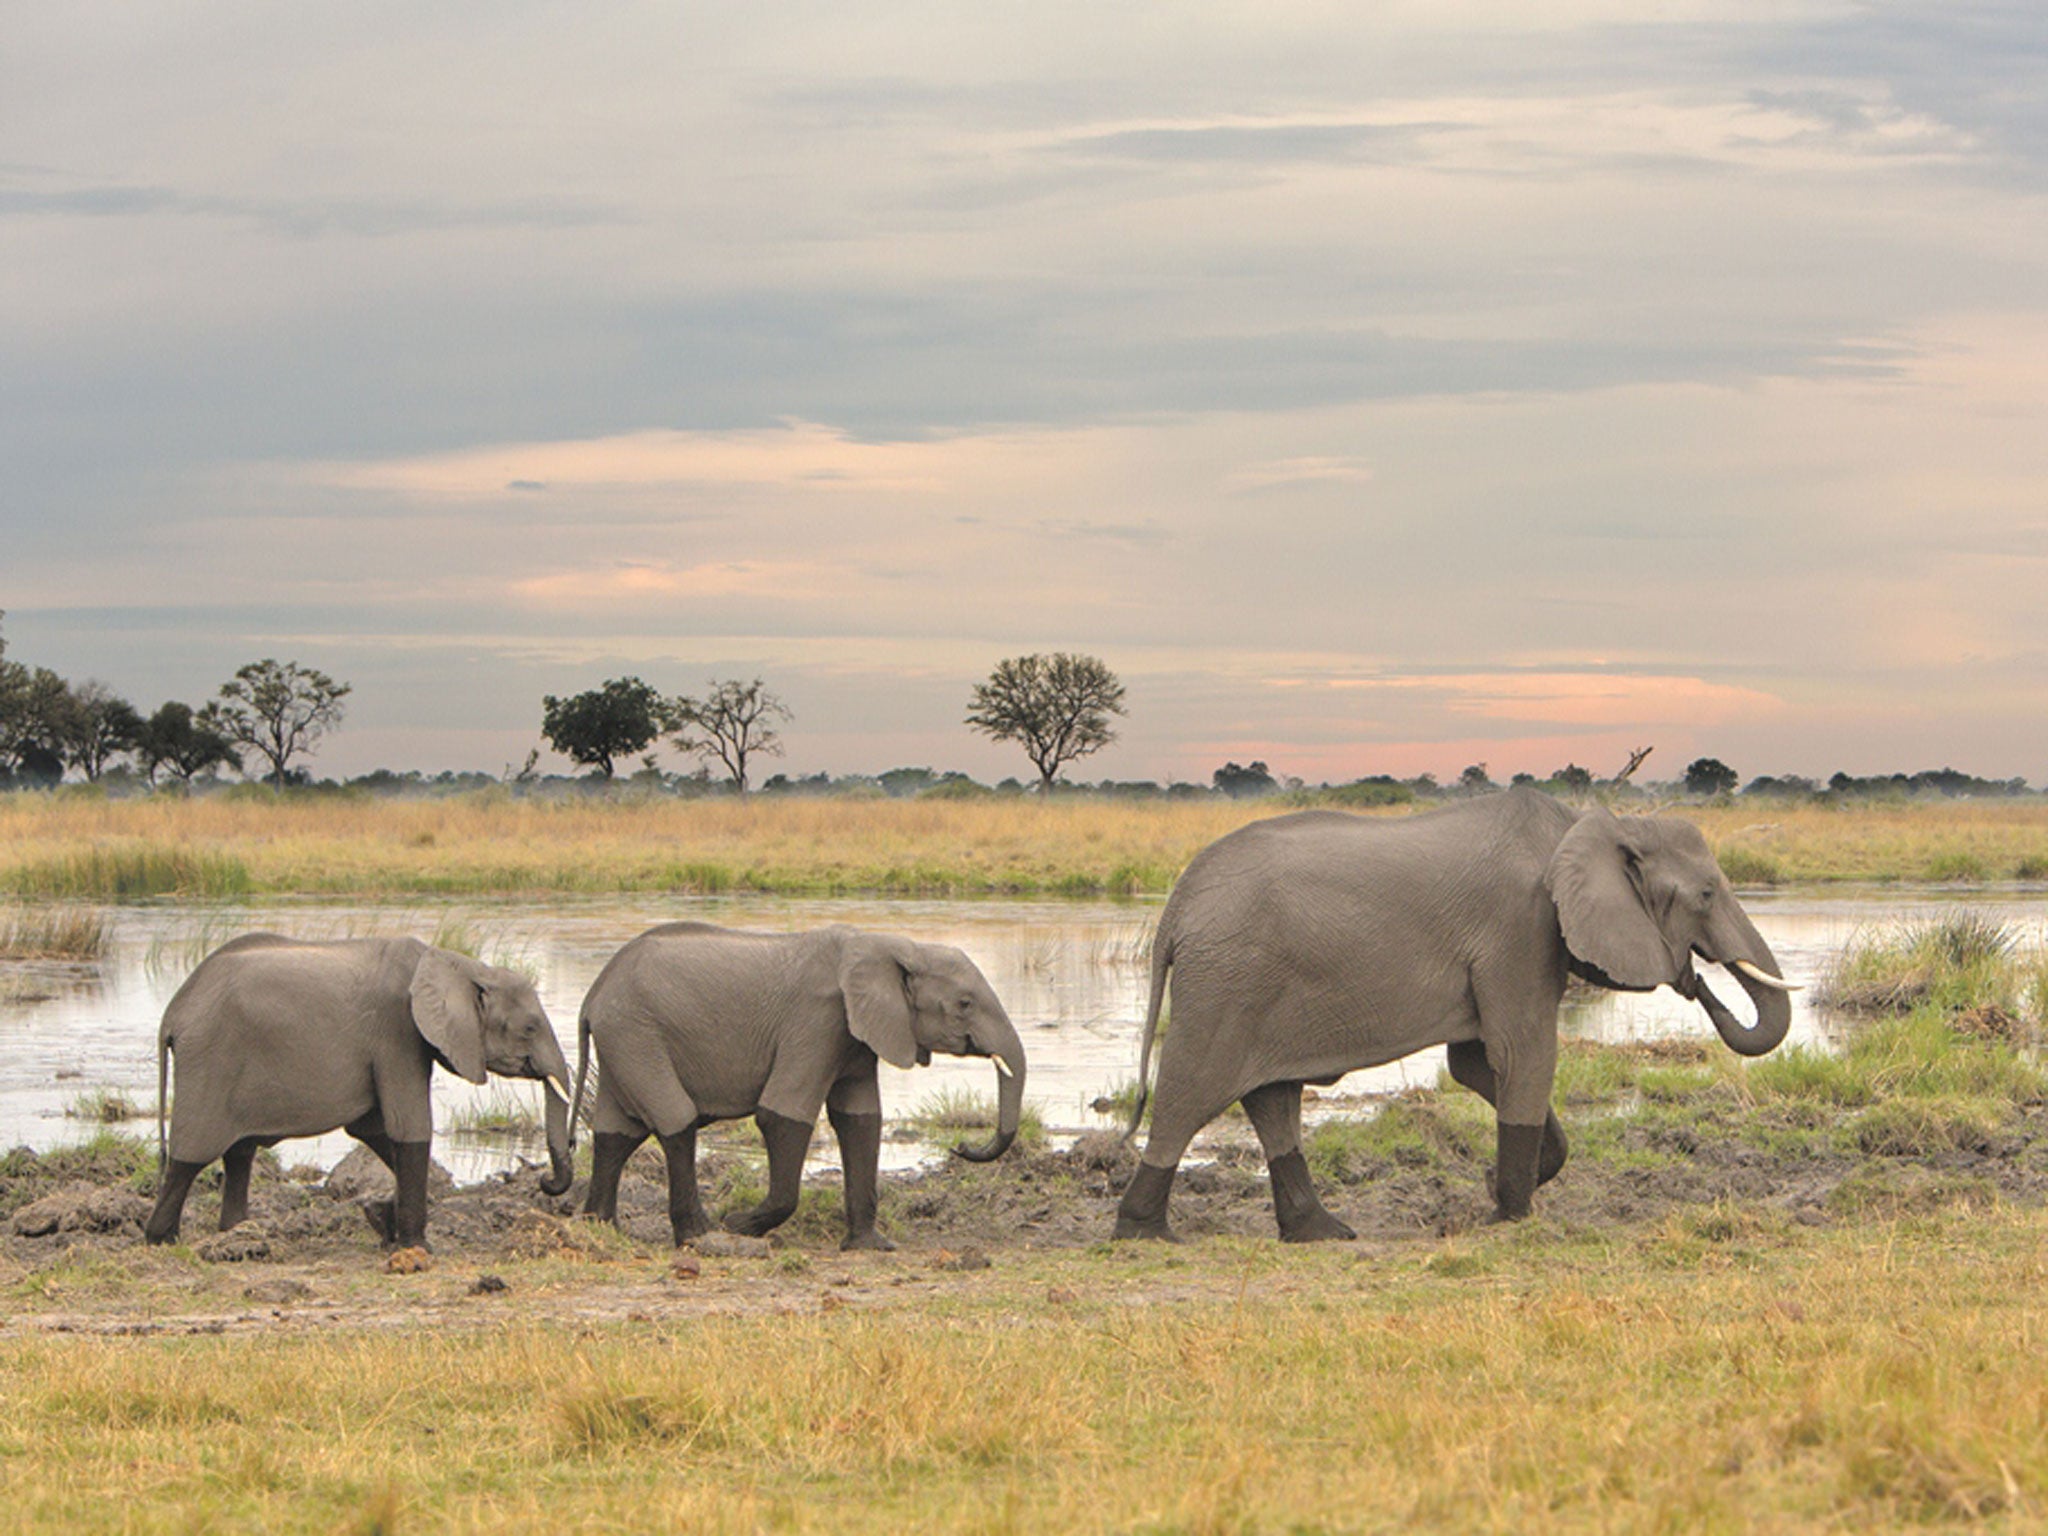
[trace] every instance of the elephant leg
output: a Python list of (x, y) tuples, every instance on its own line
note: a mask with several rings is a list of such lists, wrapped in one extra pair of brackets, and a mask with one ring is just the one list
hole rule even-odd
[(845, 1250), (892, 1251), (896, 1245), (877, 1230), (879, 1155), (882, 1127), (882, 1115), (850, 1111), (828, 1104), (828, 1115), (840, 1149), (844, 1191), (847, 1234), (841, 1246)]
[[(696, 1166), (697, 1128), (693, 1124), (675, 1135), (658, 1137), (666, 1160), (672, 1241), (677, 1246), (708, 1231), (711, 1224), (700, 1203)], [(614, 1174), (613, 1185), (615, 1194), (617, 1178)]]
[(1495, 1177), (1496, 1221), (1521, 1220), (1529, 1215), (1537, 1182), (1544, 1127), (1536, 1125), (1515, 1125), (1500, 1121), (1497, 1126), (1497, 1155)]
[(1280, 1238), (1287, 1242), (1355, 1239), (1354, 1230), (1330, 1214), (1318, 1198), (1300, 1147), (1301, 1081), (1270, 1083), (1244, 1095), (1241, 1101), (1267, 1157)]
[(182, 1208), (194, 1181), (207, 1164), (170, 1159), (166, 1164), (161, 1175), (158, 1196), (144, 1229), (146, 1241), (153, 1246), (175, 1242), (179, 1236)]
[(393, 1244), (400, 1248), (425, 1247), (427, 1192), (431, 1143), (427, 1141), (402, 1141), (392, 1143), (395, 1155), (396, 1198), (394, 1203)]
[[(379, 1158), (396, 1179), (398, 1168), (396, 1145), (385, 1132), (381, 1114), (373, 1112), (345, 1126), (345, 1131)], [(397, 1240), (397, 1205), (395, 1200), (365, 1202), (362, 1210), (384, 1246), (392, 1246)]]
[(768, 1158), (769, 1190), (764, 1200), (751, 1210), (729, 1213), (723, 1222), (727, 1230), (741, 1235), (761, 1236), (786, 1221), (797, 1209), (803, 1165), (815, 1123), (789, 1118), (761, 1108), (754, 1117), (762, 1135)]
[(223, 1155), (223, 1185), (218, 1229), (226, 1231), (247, 1219), (249, 1189), (254, 1157), (261, 1143), (253, 1139), (246, 1139), (233, 1144)]
[(587, 1189), (584, 1215), (617, 1224), (617, 1194), (622, 1172), (633, 1153), (646, 1138), (644, 1131), (639, 1134), (600, 1132), (594, 1134), (592, 1170)]
[[(1448, 1065), (1453, 1079), (1481, 1096), (1490, 1104), (1497, 1104), (1497, 1080), (1480, 1041), (1451, 1042), (1447, 1047)], [(1546, 1110), (1536, 1181), (1539, 1187), (1555, 1178), (1567, 1161), (1569, 1150), (1568, 1141), (1554, 1110)]]
[(1162, 1062), (1159, 1087), (1155, 1088), (1153, 1118), (1142, 1159), (1120, 1202), (1112, 1239), (1144, 1239), (1178, 1242), (1168, 1223), (1168, 1200), (1177, 1166), (1197, 1131), (1228, 1106), (1228, 1099), (1214, 1104), (1198, 1115), (1184, 1113), (1180, 1106), (1187, 1102), (1185, 1093), (1167, 1085), (1169, 1063)]

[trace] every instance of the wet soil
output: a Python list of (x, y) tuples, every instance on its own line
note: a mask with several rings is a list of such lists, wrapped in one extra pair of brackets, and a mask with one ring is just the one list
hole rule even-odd
[[(1093, 1133), (1064, 1150), (1017, 1149), (996, 1165), (948, 1162), (884, 1179), (881, 1226), (899, 1245), (894, 1253), (842, 1254), (838, 1174), (815, 1175), (797, 1216), (767, 1240), (711, 1234), (680, 1255), (669, 1244), (664, 1166), (652, 1145), (635, 1157), (621, 1185), (619, 1230), (581, 1220), (582, 1182), (558, 1199), (541, 1193), (538, 1170), (521, 1170), (457, 1189), (439, 1170), (429, 1200), (430, 1255), (388, 1253), (365, 1211), (390, 1192), (388, 1175), (363, 1153), (326, 1174), (259, 1162), (248, 1223), (217, 1233), (218, 1193), (202, 1185), (186, 1207), (183, 1245), (150, 1249), (141, 1240), (150, 1176), (112, 1153), (95, 1160), (18, 1151), (0, 1161), (0, 1334), (266, 1332), (333, 1327), (484, 1326), (522, 1315), (585, 1323), (721, 1312), (871, 1305), (972, 1284), (978, 1271), (1105, 1244), (1135, 1154), (1112, 1133)], [(1904, 1154), (1856, 1149), (1801, 1124), (1774, 1125), (1751, 1109), (1668, 1124), (1629, 1122), (1599, 1157), (1577, 1158), (1537, 1198), (1537, 1219), (1569, 1231), (1627, 1236), (1704, 1209), (1781, 1227), (1864, 1221), (1971, 1202), (2048, 1203), (2048, 1106), (2022, 1109), (1995, 1131)], [(1487, 1160), (1455, 1135), (1436, 1145), (1404, 1145), (1317, 1176), (1327, 1206), (1358, 1231), (1360, 1258), (1416, 1253), (1488, 1222)], [(1177, 1176), (1170, 1214), (1192, 1262), (1171, 1283), (1193, 1293), (1229, 1283), (1230, 1265), (1201, 1265), (1204, 1238), (1275, 1239), (1268, 1185), (1257, 1149), (1225, 1135)], [(760, 1172), (751, 1157), (723, 1150), (701, 1158), (700, 1179), (713, 1212), (751, 1203)]]

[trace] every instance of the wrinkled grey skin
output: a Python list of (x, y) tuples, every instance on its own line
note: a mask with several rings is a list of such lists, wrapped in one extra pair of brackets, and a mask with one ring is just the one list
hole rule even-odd
[(990, 1161), (1007, 1150), (1018, 1130), (1026, 1065), (1017, 1033), (982, 973), (961, 950), (838, 926), (805, 933), (758, 933), (681, 921), (655, 928), (625, 945), (594, 982), (581, 1009), (576, 1107), (581, 1108), (593, 1042), (600, 1066), (592, 1118), (594, 1157), (586, 1213), (615, 1222), (618, 1181), (627, 1156), (651, 1133), (659, 1138), (667, 1158), (672, 1234), (679, 1245), (710, 1226), (696, 1193), (695, 1140), (699, 1125), (752, 1114), (761, 1128), (769, 1159), (769, 1192), (760, 1206), (726, 1216), (729, 1230), (759, 1236), (787, 1219), (795, 1208), (806, 1151), (821, 1108), (828, 1110), (840, 1147), (846, 1189), (847, 1248), (892, 1248), (874, 1227), (881, 1121), (876, 1060), (904, 1068), (927, 1063), (933, 1052), (998, 1058), (998, 1124), (987, 1145), (954, 1149), (971, 1160)]
[(1165, 1211), (1173, 1172), (1195, 1132), (1234, 1101), (1242, 1101), (1267, 1155), (1282, 1238), (1300, 1241), (1353, 1235), (1320, 1205), (1300, 1153), (1301, 1089), (1443, 1042), (1453, 1076), (1495, 1104), (1500, 1139), (1494, 1186), (1499, 1220), (1526, 1216), (1534, 1189), (1563, 1167), (1567, 1144), (1549, 1104), (1557, 1055), (1557, 1010), (1569, 973), (1614, 989), (1646, 991), (1664, 984), (1701, 1003), (1727, 1045), (1748, 1056), (1780, 1044), (1791, 1019), (1787, 995), (1732, 971), (1754, 1004), (1758, 1021), (1746, 1029), (1707, 989), (1692, 961), (1749, 962), (1774, 978), (1783, 973), (1735, 898), (1696, 827), (1672, 818), (1617, 818), (1602, 808), (1579, 814), (1539, 791), (1519, 789), (1398, 821), (1316, 811), (1255, 823), (1205, 848), (1179, 880), (1158, 923), (1140, 1076), (1142, 1082), (1170, 973), (1172, 998), (1144, 1155), (1120, 1207), (1115, 1235), (1171, 1238)]
[[(145, 1232), (152, 1244), (176, 1239), (184, 1200), (197, 1173), (217, 1158), (224, 1160), (221, 1230), (245, 1218), (250, 1166), (257, 1148), (341, 1128), (372, 1149), (395, 1173), (396, 1199), (378, 1212), (387, 1240), (401, 1246), (423, 1245), (432, 1126), (431, 1073), (437, 1060), (476, 1084), (491, 1074), (544, 1080), (551, 1169), (542, 1190), (562, 1194), (571, 1182), (566, 1060), (532, 984), (519, 974), (408, 938), (307, 941), (259, 932), (234, 939), (204, 959), (167, 1006), (159, 1036), (159, 1137), (164, 1160), (158, 1198)], [(171, 1059), (175, 1060), (174, 1106), (165, 1140), (163, 1093)]]

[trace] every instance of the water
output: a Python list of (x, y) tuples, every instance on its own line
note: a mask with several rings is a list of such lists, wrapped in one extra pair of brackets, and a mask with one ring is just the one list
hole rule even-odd
[[(480, 939), (483, 958), (530, 972), (573, 1065), (575, 1020), (585, 989), (619, 946), (654, 923), (690, 918), (761, 929), (802, 929), (838, 922), (958, 945), (981, 966), (1020, 1031), (1029, 1062), (1028, 1097), (1056, 1136), (1113, 1123), (1089, 1105), (1134, 1078), (1147, 986), (1147, 944), (1159, 904), (1016, 900), (650, 898), (415, 906), (296, 902), (247, 907), (165, 904), (110, 909), (110, 948), (99, 966), (0, 964), (0, 1148), (26, 1144), (40, 1149), (79, 1139), (92, 1129), (64, 1112), (90, 1090), (115, 1090), (155, 1113), (155, 1035), (164, 1005), (204, 952), (238, 933), (259, 928), (313, 938), (409, 933), (428, 939), (452, 916)], [(1744, 904), (1792, 980), (1813, 982), (1834, 953), (1861, 927), (1950, 911), (1959, 904), (1952, 891), (1887, 889), (1753, 892)], [(446, 1134), (451, 1121), (481, 1104), (524, 1104), (538, 1123), (541, 1090), (534, 1084), (498, 1082), (479, 1089), (443, 1072), (436, 1074), (437, 1156), (465, 1181), (543, 1154), (537, 1142)], [(1698, 1007), (1663, 989), (1651, 994), (1596, 993), (1568, 1004), (1562, 1024), (1567, 1035), (1607, 1041), (1713, 1033)], [(880, 1068), (885, 1115), (898, 1118), (943, 1089), (993, 1096), (996, 1076), (986, 1062), (941, 1058), (915, 1071)], [(1436, 1049), (1344, 1078), (1325, 1098), (1381, 1093), (1436, 1082), (1444, 1054)], [(1967, 902), (2032, 935), (2048, 925), (2048, 892), (2016, 890), (1972, 893)], [(1812, 1005), (1810, 992), (1795, 995), (1790, 1042), (1827, 1044), (1834, 1025)], [(286, 1160), (332, 1164), (352, 1145), (339, 1134), (280, 1146)], [(932, 1154), (927, 1144), (889, 1140), (883, 1157), (901, 1166)], [(812, 1161), (830, 1166), (837, 1152), (822, 1122)], [(1741, 1012), (1741, 988), (1716, 978), (1715, 990)]]

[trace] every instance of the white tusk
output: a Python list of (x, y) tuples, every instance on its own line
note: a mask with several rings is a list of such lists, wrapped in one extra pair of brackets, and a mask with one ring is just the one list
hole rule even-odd
[(1785, 992), (1795, 992), (1803, 989), (1802, 984), (1795, 984), (1771, 975), (1747, 960), (1737, 959), (1730, 966), (1760, 984), (1773, 989)]
[(998, 1072), (1006, 1077), (1014, 1077), (1014, 1072), (1003, 1057), (995, 1055), (991, 1057)]
[(558, 1092), (560, 1097), (566, 1102), (571, 1098), (571, 1091), (567, 1082), (551, 1073), (546, 1076), (545, 1081)]

